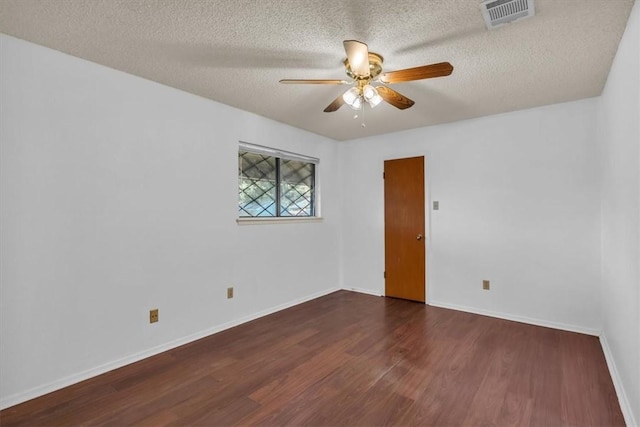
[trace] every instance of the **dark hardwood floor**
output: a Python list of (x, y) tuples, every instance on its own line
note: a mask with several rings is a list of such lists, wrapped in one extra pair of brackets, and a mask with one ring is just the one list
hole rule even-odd
[(404, 425), (606, 426), (625, 425), (598, 338), (433, 307), (418, 303), (341, 291), (220, 333), (2, 411), (0, 415), (1, 426), (66, 425), (191, 425), (328, 425), (335, 426)]

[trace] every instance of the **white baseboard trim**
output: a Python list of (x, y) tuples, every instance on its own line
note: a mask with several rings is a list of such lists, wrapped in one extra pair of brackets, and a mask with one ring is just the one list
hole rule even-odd
[(431, 300), (427, 304), (436, 307), (451, 309), (502, 319), (539, 326), (562, 330), (571, 332), (575, 332), (595, 336), (599, 336), (601, 331), (598, 329), (589, 328), (573, 325), (549, 321), (517, 315), (507, 313), (497, 312), (454, 304), (440, 302)]
[(254, 314), (230, 321), (213, 327), (131, 355), (98, 366), (22, 392), (0, 399), (0, 411), (10, 407), (77, 383), (158, 354), (211, 335), (268, 315), (332, 293), (338, 291), (340, 287), (334, 287), (264, 310)]
[(607, 341), (606, 336), (603, 331), (599, 337), (605, 358), (614, 386), (626, 425), (630, 427), (638, 426), (635, 419), (627, 396), (614, 360), (613, 355)]
[(342, 289), (345, 290), (350, 291), (376, 296), (383, 296), (385, 295), (381, 292), (363, 288), (353, 287), (346, 287)]

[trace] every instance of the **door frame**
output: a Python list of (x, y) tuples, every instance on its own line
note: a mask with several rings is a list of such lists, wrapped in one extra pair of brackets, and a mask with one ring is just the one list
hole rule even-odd
[[(431, 300), (430, 295), (429, 288), (431, 273), (431, 262), (429, 261), (431, 254), (431, 211), (430, 207), (432, 206), (430, 186), (430, 175), (429, 160), (430, 154), (423, 151), (421, 152), (409, 152), (402, 155), (385, 158), (382, 159), (381, 166), (382, 171), (381, 176), (384, 172), (384, 162), (391, 160), (398, 160), (415, 157), (423, 157), (424, 165), (424, 193), (425, 204), (424, 208), (425, 220), (425, 261), (425, 305), (430, 305)], [(384, 180), (383, 178), (381, 192), (383, 194), (382, 201), (382, 208), (383, 218), (382, 231), (383, 237), (382, 258), (383, 264), (382, 269), (384, 272), (385, 254), (385, 247), (386, 243), (384, 240), (385, 222), (384, 215)], [(383, 279), (381, 296), (386, 296), (386, 287)]]

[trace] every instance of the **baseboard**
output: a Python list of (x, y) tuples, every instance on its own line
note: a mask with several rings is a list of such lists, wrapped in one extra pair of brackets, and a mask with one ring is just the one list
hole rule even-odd
[(125, 366), (194, 341), (268, 315), (340, 290), (339, 286), (318, 292), (259, 312), (254, 314), (230, 321), (213, 327), (131, 355), (124, 357), (58, 380), (0, 399), (0, 410), (2, 410), (88, 379)]
[(381, 292), (375, 291), (368, 289), (361, 288), (355, 287), (346, 287), (342, 289), (345, 290), (350, 291), (376, 296), (383, 296), (385, 295)]
[(614, 386), (626, 425), (630, 427), (638, 426), (635, 419), (628, 399), (626, 394), (610, 348), (607, 341), (604, 331), (599, 337), (605, 358)]
[(470, 307), (430, 300), (427, 304), (436, 307), (451, 309), (502, 319), (539, 326), (579, 333), (595, 336), (599, 336), (601, 331), (597, 329), (588, 328), (579, 326), (549, 321), (533, 318), (506, 313), (492, 311)]

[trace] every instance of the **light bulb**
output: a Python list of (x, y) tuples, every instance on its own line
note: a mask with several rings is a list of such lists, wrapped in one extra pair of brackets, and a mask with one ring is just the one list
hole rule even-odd
[(363, 95), (365, 99), (365, 100), (369, 101), (376, 96), (378, 96), (378, 93), (374, 86), (369, 85), (365, 85), (363, 89)]
[(353, 104), (360, 96), (358, 89), (359, 88), (353, 87), (352, 88), (346, 91), (342, 96), (345, 103), (353, 108)]

